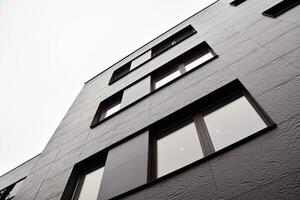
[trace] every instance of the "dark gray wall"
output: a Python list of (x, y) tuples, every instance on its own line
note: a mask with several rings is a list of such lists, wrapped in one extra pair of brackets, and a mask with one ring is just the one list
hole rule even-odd
[[(180, 24), (166, 33), (124, 59), (85, 85), (48, 143), (21, 189), (19, 195), (16, 199), (21, 200), (60, 199), (74, 164), (117, 142), (150, 124), (200, 98), (235, 79), (239, 79), (279, 127), (246, 143), (175, 176), (148, 187), (129, 196), (124, 199), (270, 199), (298, 199), (300, 195), (300, 135), (300, 15), (300, 5), (275, 19), (262, 16), (262, 12), (280, 0), (249, 0), (237, 7), (233, 7), (229, 5), (230, 0), (220, 0), (215, 4)], [(185, 51), (197, 45), (205, 40), (215, 51), (219, 55), (217, 59), (187, 75), (106, 121), (93, 129), (89, 128), (91, 121), (100, 102)], [(189, 24), (197, 30), (196, 34), (122, 78), (111, 86), (107, 84), (114, 70), (146, 51), (161, 41)]]

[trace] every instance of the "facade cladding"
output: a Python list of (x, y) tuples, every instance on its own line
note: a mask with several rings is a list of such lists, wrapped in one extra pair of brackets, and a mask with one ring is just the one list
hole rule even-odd
[(0, 199), (29, 200), (55, 200), (162, 199), (300, 199), (300, 25), (300, 10), (299, 1), (263, 0), (220, 0), (189, 18), (156, 38), (98, 75), (86, 83), (43, 151), (40, 155), (0, 177)]

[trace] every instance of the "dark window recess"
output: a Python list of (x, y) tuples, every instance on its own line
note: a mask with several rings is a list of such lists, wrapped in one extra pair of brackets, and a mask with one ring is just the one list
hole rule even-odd
[(178, 77), (179, 77), (189, 71), (200, 66), (216, 56), (216, 55), (206, 42), (203, 42), (190, 50), (181, 55), (153, 73), (153, 75), (151, 75), (152, 81), (152, 90), (158, 89), (160, 87), (170, 82)]
[(104, 172), (105, 164), (107, 156), (107, 151), (102, 151), (95, 154), (76, 164), (75, 164), (63, 193), (61, 199), (68, 200), (97, 200), (99, 193)]
[(233, 6), (237, 6), (241, 4), (247, 0), (235, 0), (229, 3), (231, 4), (229, 5)]
[(120, 92), (108, 98), (101, 102), (97, 110), (91, 125), (91, 128), (95, 127), (100, 121), (110, 116), (119, 111), (121, 107), (121, 103), (123, 94), (123, 91)]
[(149, 179), (153, 180), (161, 177), (178, 170), (205, 157), (209, 156), (221, 150), (238, 143), (255, 134), (264, 132), (275, 124), (270, 119), (238, 81), (234, 81), (238, 90), (230, 93), (226, 95), (226, 90), (220, 90), (206, 97), (203, 101), (187, 107), (187, 111), (180, 111), (172, 116), (158, 122), (158, 125), (154, 126), (150, 130), (152, 137), (150, 140), (150, 161), (151, 165), (149, 169)]
[(25, 179), (24, 177), (23, 179), (22, 179), (15, 183), (1, 190), (0, 191), (0, 200), (9, 200), (14, 199), (14, 198), (19, 190), (22, 184)]
[(160, 43), (152, 48), (152, 57), (156, 56), (160, 54), (173, 46), (189, 37), (195, 33), (196, 33), (195, 29), (190, 25), (176, 33)]
[(300, 0), (285, 0), (283, 1), (282, 1), (272, 7), (268, 9), (262, 13), (265, 16), (269, 16), (267, 17), (275, 18), (280, 15), (296, 6), (300, 4)]
[[(114, 71), (109, 83), (110, 86), (112, 84), (126, 75), (131, 71), (135, 69), (144, 64), (153, 58), (157, 56), (167, 50), (196, 33), (196, 30), (190, 25), (189, 25), (171, 36), (158, 44), (152, 48), (145, 52), (126, 64)], [(151, 52), (151, 55), (148, 55), (148, 52)]]
[(130, 69), (131, 62), (130, 62), (126, 64), (114, 71), (111, 78), (109, 82), (109, 84), (111, 84), (115, 82), (124, 76), (128, 73), (129, 73)]

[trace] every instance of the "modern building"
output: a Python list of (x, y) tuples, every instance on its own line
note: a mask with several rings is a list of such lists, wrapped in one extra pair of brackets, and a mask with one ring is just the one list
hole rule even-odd
[(282, 199), (295, 200), (300, 198), (300, 11), (299, 0), (219, 0), (154, 39), (88, 81), (84, 86), (50, 140), (41, 154), (0, 177), (0, 199), (29, 200), (91, 200), (122, 199), (150, 200), (205, 199)]

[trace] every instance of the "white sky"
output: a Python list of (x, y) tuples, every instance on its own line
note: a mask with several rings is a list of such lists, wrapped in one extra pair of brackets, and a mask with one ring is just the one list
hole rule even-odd
[(84, 1), (72, 0), (0, 0), (0, 175), (6, 172), (41, 152), (61, 120), (85, 82), (103, 70), (154, 38), (216, 0), (160, 0), (143, 1), (135, 0), (119, 1), (113, 0), (109, 1), (89, 0)]

